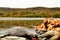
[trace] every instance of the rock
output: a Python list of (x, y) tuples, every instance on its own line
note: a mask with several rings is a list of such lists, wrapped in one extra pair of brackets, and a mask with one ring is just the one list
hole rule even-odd
[(26, 38), (20, 37), (12, 36), (8, 36), (4, 38), (1, 38), (1, 40), (26, 40)]

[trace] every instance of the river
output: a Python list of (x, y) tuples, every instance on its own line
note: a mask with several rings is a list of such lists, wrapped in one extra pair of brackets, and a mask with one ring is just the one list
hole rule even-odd
[[(0, 20), (45, 20), (47, 18), (24, 18), (12, 17), (0, 17)], [(60, 18), (52, 18), (55, 19), (60, 20)]]

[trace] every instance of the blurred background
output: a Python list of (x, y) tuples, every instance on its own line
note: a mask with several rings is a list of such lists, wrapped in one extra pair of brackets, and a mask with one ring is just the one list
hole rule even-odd
[[(2, 8), (0, 8), (0, 26), (1, 28), (3, 27), (3, 28), (6, 28), (7, 27), (9, 28), (9, 27), (13, 27), (14, 26), (32, 27), (32, 26), (38, 25), (43, 22), (44, 18), (49, 18), (49, 17), (58, 18), (59, 19), (60, 18), (60, 8), (32, 7), (32, 8), (20, 8), (18, 9), (18, 8), (4, 8), (2, 7)], [(20, 18), (22, 18), (22, 20)], [(16, 18), (14, 19), (14, 18)], [(29, 19), (29, 18), (31, 18)], [(5, 19), (4, 18), (5, 18)], [(9, 19), (10, 18), (10, 19)], [(27, 18), (27, 19), (26, 18)], [(38, 19), (37, 19), (38, 18)], [(13, 19), (13, 20), (12, 20)], [(26, 19), (26, 20), (25, 19)]]

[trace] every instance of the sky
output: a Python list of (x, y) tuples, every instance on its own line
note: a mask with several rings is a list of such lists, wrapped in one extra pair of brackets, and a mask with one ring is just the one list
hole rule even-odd
[(4, 7), (17, 8), (23, 8), (36, 7), (60, 7), (60, 0), (0, 0), (0, 7)]

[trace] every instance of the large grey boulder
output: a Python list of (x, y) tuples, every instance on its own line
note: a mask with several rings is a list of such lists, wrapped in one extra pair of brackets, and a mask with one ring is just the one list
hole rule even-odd
[(37, 34), (35, 32), (29, 31), (29, 29), (21, 27), (12, 27), (14, 28), (5, 29), (7, 30), (0, 31), (0, 37), (2, 38), (8, 36), (12, 36), (23, 37), (28, 38), (35, 37)]

